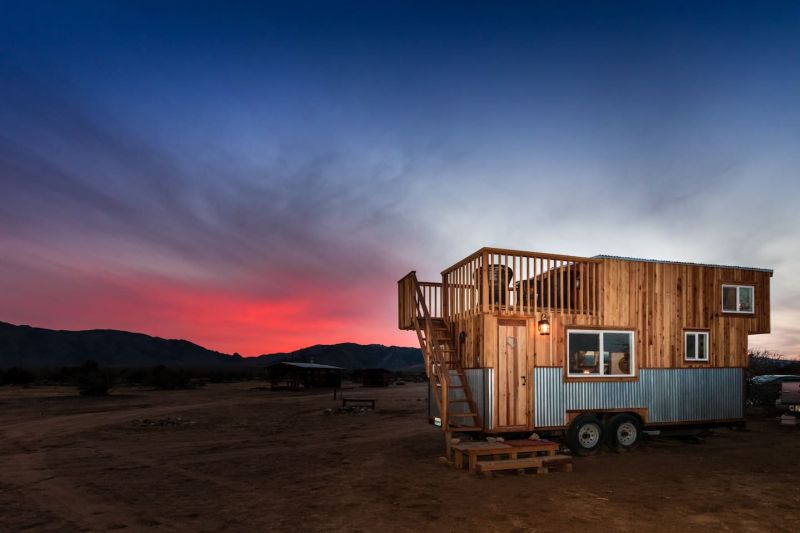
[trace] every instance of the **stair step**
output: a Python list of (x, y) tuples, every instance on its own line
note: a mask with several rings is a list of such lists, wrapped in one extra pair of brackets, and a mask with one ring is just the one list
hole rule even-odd
[(455, 399), (451, 400), (448, 400), (449, 403), (469, 403), (471, 402), (467, 399)]
[(450, 418), (451, 417), (457, 417), (461, 418), (470, 417), (476, 417), (478, 413), (470, 412), (468, 413), (449, 413)]
[(542, 466), (544, 461), (539, 457), (528, 457), (530, 458), (481, 461), (476, 462), (476, 468), (478, 472), (486, 472), (515, 469), (538, 468)]
[(471, 426), (459, 425), (449, 424), (448, 429), (457, 431), (462, 432), (474, 432), (483, 431), (483, 428), (479, 426)]

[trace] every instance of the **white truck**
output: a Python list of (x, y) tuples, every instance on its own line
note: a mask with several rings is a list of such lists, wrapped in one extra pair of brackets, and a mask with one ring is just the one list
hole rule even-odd
[(784, 381), (781, 385), (781, 392), (779, 404), (785, 411), (781, 418), (782, 424), (797, 426), (800, 421), (800, 381)]

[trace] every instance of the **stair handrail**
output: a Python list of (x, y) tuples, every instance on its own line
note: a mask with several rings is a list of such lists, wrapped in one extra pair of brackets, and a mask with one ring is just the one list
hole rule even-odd
[[(423, 315), (423, 319), (425, 324), (426, 337), (429, 347), (432, 343), (432, 350), (436, 365), (441, 369), (447, 365), (438, 342), (432, 342), (433, 336), (433, 322), (425, 301), (424, 295), (421, 290), (415, 274), (412, 278), (415, 289), (418, 308), (421, 307)], [(444, 378), (442, 381), (449, 380), (448, 372), (443, 372)]]
[[(441, 388), (437, 393), (443, 430), (449, 427), (448, 406), (450, 375), (443, 355), (434, 334), (433, 322), (422, 291), (416, 277), (416, 273), (412, 272), (411, 279), (416, 296), (415, 315), (415, 325), (417, 329), (417, 334), (421, 342), (423, 337), (420, 330), (419, 319), (423, 318), (425, 333), (425, 343), (428, 353), (433, 359), (433, 365), (429, 360), (425, 365), (430, 368), (429, 378), (438, 377)], [(421, 309), (422, 317), (418, 316)]]

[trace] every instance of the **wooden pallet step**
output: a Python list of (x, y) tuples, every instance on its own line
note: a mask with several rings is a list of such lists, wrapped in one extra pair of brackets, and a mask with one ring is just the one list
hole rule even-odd
[(553, 455), (551, 456), (542, 456), (538, 457), (543, 460), (543, 466), (547, 467), (552, 470), (556, 470), (566, 472), (572, 472), (573, 459), (571, 456), (561, 455)]
[(509, 459), (485, 461), (478, 461), (476, 464), (476, 470), (479, 472), (489, 472), (507, 470), (512, 470), (530, 468), (541, 468), (543, 465), (542, 457), (530, 457), (526, 458)]

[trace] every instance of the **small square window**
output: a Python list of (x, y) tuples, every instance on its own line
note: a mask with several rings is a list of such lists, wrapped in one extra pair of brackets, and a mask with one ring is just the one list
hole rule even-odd
[(722, 311), (728, 313), (737, 313), (750, 314), (754, 313), (754, 286), (726, 285), (722, 285)]
[(688, 331), (685, 334), (685, 360), (690, 361), (709, 361), (708, 352), (708, 332)]

